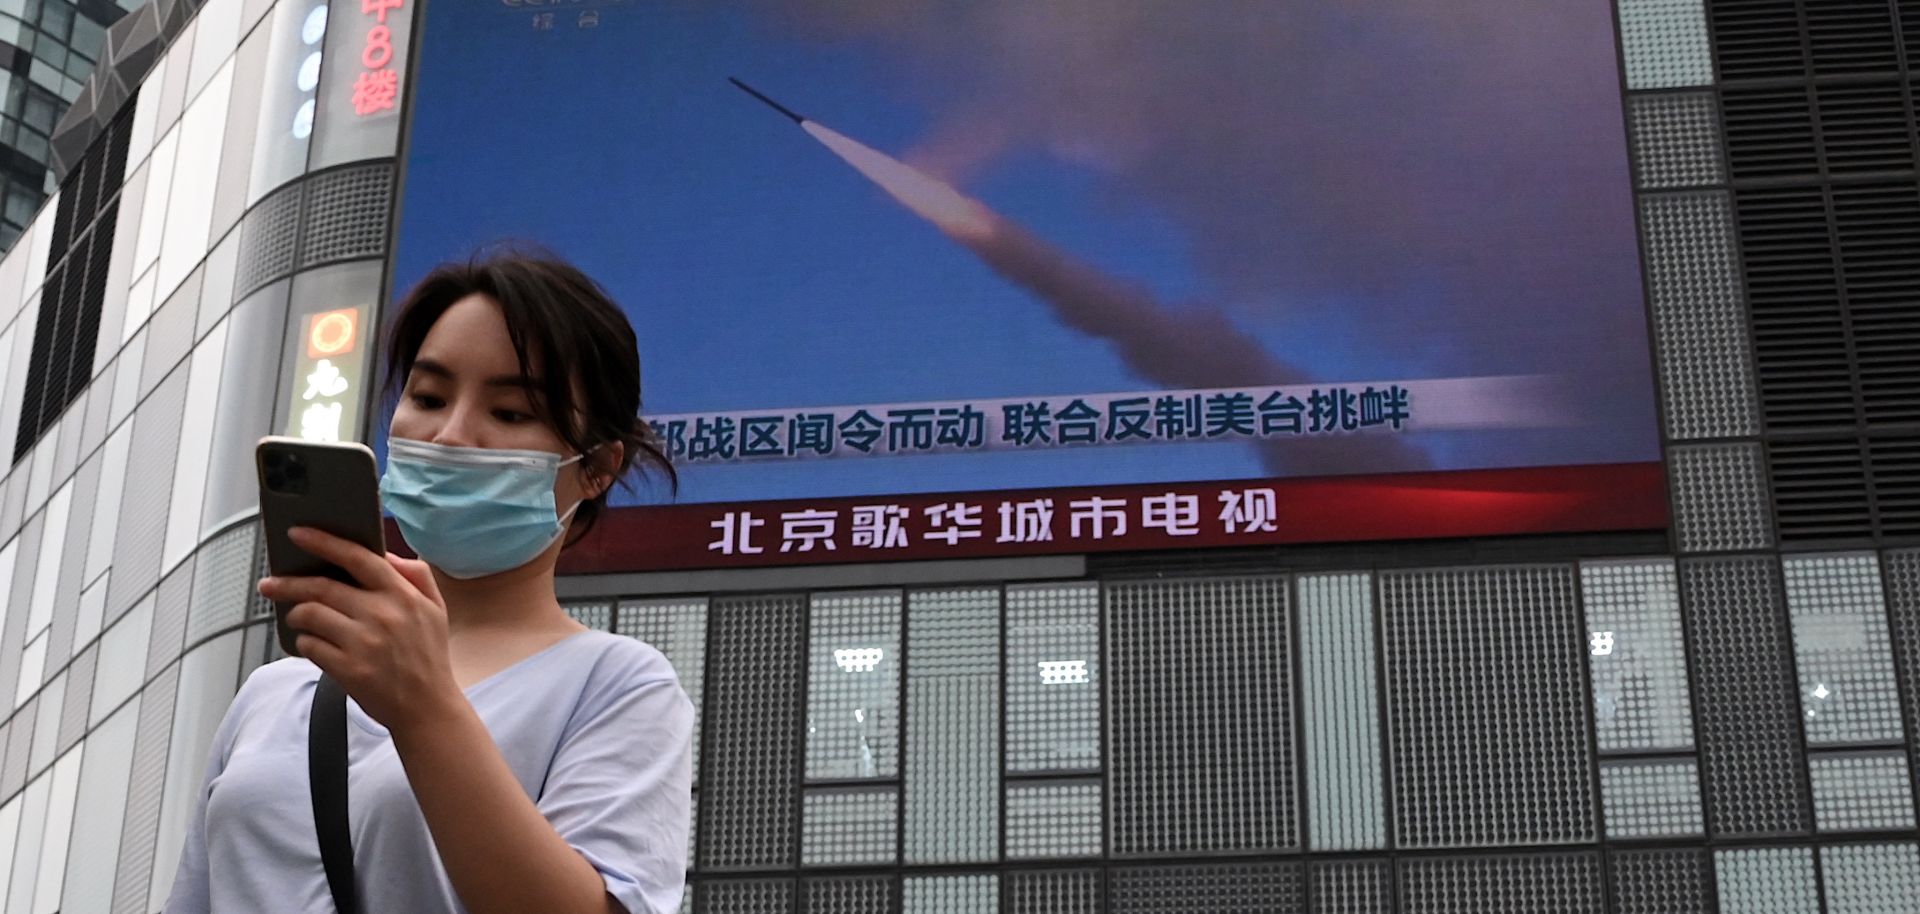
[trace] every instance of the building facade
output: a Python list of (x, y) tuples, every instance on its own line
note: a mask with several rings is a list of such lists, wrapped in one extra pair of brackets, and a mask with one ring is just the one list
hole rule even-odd
[(127, 8), (106, 0), (16, 0), (0, 6), (0, 253), (9, 249), (25, 230), (32, 217), (55, 188), (58, 159), (53, 143), (59, 122), (82, 91), (107, 46), (109, 30), (126, 17)]
[[(1886, 1), (1619, 0), (1615, 19), (1673, 521), (1661, 532), (565, 577), (562, 594), (582, 622), (647, 640), (668, 654), (700, 713), (689, 910), (719, 914), (1309, 911), (1330, 914), (1541, 912), (1903, 912), (1920, 899), (1920, 246), (1919, 4)], [(262, 567), (250, 450), (259, 435), (299, 430), (301, 330), (314, 315), (385, 301), (414, 10), (369, 20), (375, 2), (213, 0), (138, 10), (67, 117), (61, 186), (0, 264), (0, 440), (13, 442), (0, 493), (0, 702), (0, 909), (12, 914), (156, 911), (165, 898), (214, 728), (242, 678), (276, 654), (269, 610), (252, 593)], [(399, 74), (385, 107), (353, 89), (365, 72)], [(364, 389), (349, 429), (377, 420)]]

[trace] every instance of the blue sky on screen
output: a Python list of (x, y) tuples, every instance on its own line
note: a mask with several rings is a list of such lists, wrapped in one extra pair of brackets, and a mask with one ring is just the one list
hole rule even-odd
[[(553, 7), (552, 29), (536, 28), (539, 10), (474, 2), (428, 8), (395, 276), (401, 290), (437, 262), (499, 238), (537, 241), (573, 260), (613, 290), (639, 329), (649, 412), (679, 413), (1130, 391), (1171, 387), (1103, 336), (1067, 325), (1056, 307), (902, 206), (812, 138), (726, 82), (736, 75), (818, 122), (952, 182), (1048, 247), (1176, 317), (1214, 315), (1295, 376), (1330, 382), (1553, 372), (1580, 391), (1560, 428), (1420, 433), (1403, 468), (1479, 468), (1657, 459), (1654, 416), (1610, 16), (1604, 4), (1407, 0), (1370, 5), (1229, 0), (1102, 5), (1017, 0), (793, 0), (781, 3), (641, 1), (595, 8), (596, 26), (581, 27), (582, 7)], [(689, 467), (681, 500), (706, 501), (1259, 477), (1274, 467), (1247, 443)]]

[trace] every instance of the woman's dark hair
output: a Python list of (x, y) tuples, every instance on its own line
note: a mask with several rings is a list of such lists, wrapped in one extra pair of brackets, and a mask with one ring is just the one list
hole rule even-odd
[[(449, 262), (436, 267), (406, 295), (391, 326), (385, 371), (390, 406), (397, 399), (431, 328), (452, 305), (478, 292), (499, 304), (522, 375), (533, 380), (531, 396), (534, 411), (574, 453), (582, 454), (613, 441), (623, 445), (620, 465), (613, 468), (614, 480), (626, 485), (628, 473), (637, 465), (657, 467), (677, 488), (677, 476), (652, 427), (641, 419), (641, 377), (636, 335), (627, 317), (603, 287), (572, 265), (546, 252), (506, 248), (480, 252), (465, 262)], [(579, 505), (568, 545), (590, 532), (605, 509), (611, 484), (596, 497)], [(592, 468), (605, 464), (591, 455), (583, 461)]]

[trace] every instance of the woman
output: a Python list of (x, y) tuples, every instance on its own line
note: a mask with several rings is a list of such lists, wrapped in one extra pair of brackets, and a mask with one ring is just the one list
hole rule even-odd
[(349, 818), (361, 908), (371, 914), (579, 912), (657, 914), (676, 910), (683, 888), (690, 805), (692, 707), (661, 653), (633, 639), (587, 629), (566, 615), (555, 597), (554, 566), (562, 548), (587, 530), (604, 509), (609, 488), (641, 457), (672, 474), (639, 415), (639, 365), (633, 329), (603, 290), (576, 269), (548, 258), (503, 255), (435, 269), (401, 304), (388, 353), (389, 383), (404, 382), (392, 419), (382, 499), (420, 561), (378, 555), (317, 531), (298, 531), (295, 542), (353, 572), (358, 587), (319, 578), (266, 578), (260, 593), (288, 604), (301, 656), (257, 669), (237, 694), (214, 740), (204, 788), (165, 912), (329, 912), (333, 907), (319, 851), (306, 771), (308, 721), (315, 683), (323, 670), (349, 694)]

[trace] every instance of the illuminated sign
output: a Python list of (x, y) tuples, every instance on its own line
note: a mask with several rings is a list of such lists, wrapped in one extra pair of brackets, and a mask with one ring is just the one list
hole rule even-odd
[(288, 426), (284, 433), (313, 441), (351, 440), (356, 436), (366, 356), (358, 344), (358, 329), (366, 317), (366, 308), (356, 307), (311, 314), (300, 318), (301, 336), (293, 367)]
[[(1461, 0), (1485, 28), (1436, 30), (1430, 2), (1284, 3), (1262, 0), (1126, 4), (1127, 16), (1094, 15), (1072, 0), (979, 0), (969, 3), (609, 3), (592, 0), (488, 0), (413, 7), (424, 19), (392, 276), (396, 293), (490, 238), (528, 238), (572, 260), (629, 310), (645, 367), (646, 420), (679, 471), (679, 485), (619, 490), (594, 535), (562, 557), (564, 571), (590, 573), (1662, 529), (1667, 503), (1612, 11), (1604, 4)], [(536, 154), (473, 141), (476, 122), (501, 137), (540, 137)]]
[(361, 0), (362, 14), (375, 20), (366, 33), (360, 59), (363, 68), (353, 84), (352, 105), (356, 115), (364, 117), (395, 109), (399, 90), (399, 72), (391, 64), (395, 55), (393, 31), (387, 23), (389, 13), (403, 8), (404, 0)]

